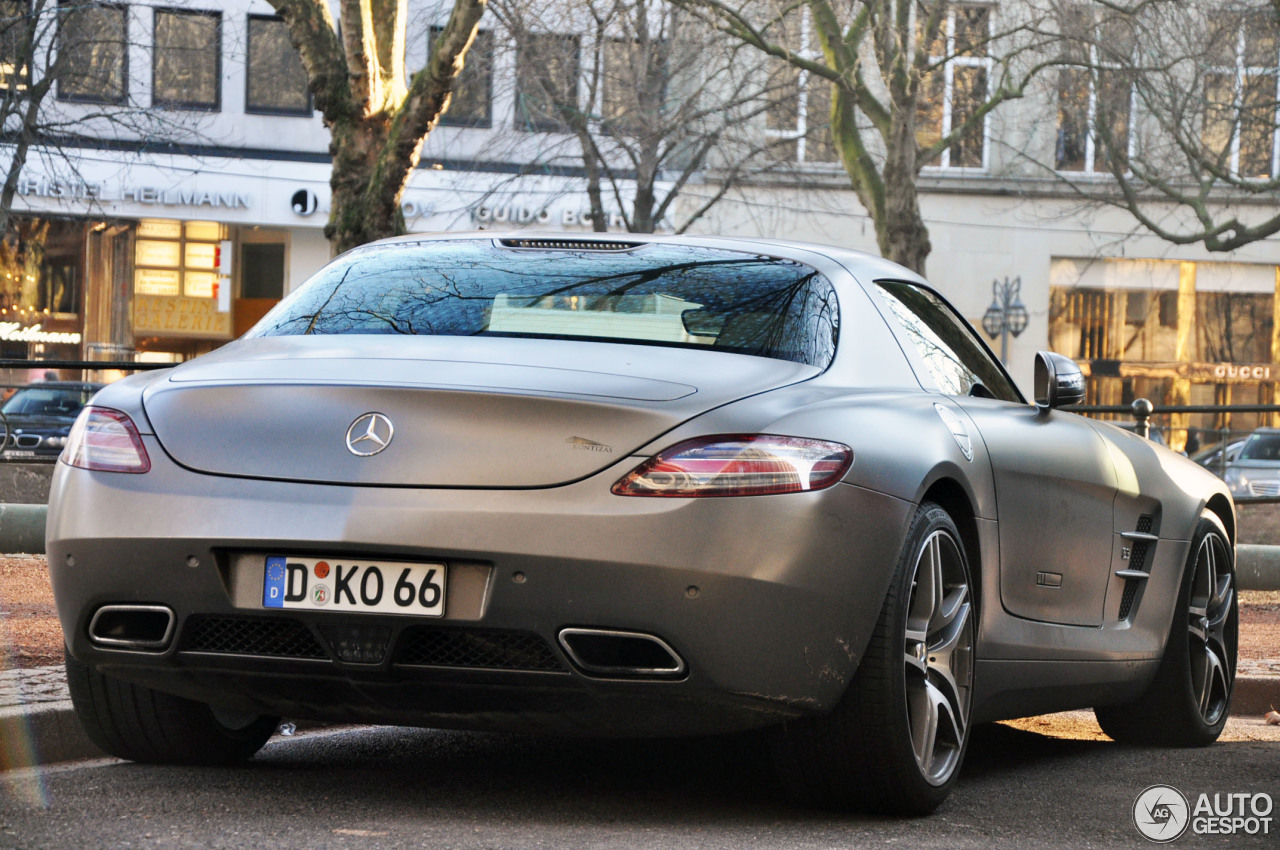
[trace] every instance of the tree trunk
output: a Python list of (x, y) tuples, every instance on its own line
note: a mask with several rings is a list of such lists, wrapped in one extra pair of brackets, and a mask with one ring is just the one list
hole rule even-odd
[(333, 167), (331, 174), (331, 215), (323, 230), (335, 256), (361, 244), (405, 232), (403, 219), (398, 203), (389, 206), (379, 193), (373, 192), (371, 184), (378, 161), (385, 148), (388, 121), (383, 115), (334, 124), (331, 128)]
[(882, 214), (874, 220), (878, 246), (882, 256), (924, 276), (927, 257), (931, 251), (928, 229), (921, 212), (917, 184), (916, 142), (913, 121), (906, 120), (907, 110), (901, 108), (893, 117), (890, 130), (891, 138), (883, 169), (883, 188), (884, 194)]

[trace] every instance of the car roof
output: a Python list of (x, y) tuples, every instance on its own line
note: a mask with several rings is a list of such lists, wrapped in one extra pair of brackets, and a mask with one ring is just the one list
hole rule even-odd
[(463, 231), (453, 232), (411, 234), (379, 240), (352, 249), (348, 253), (361, 252), (408, 244), (470, 240), (537, 243), (546, 243), (546, 247), (597, 244), (628, 245), (666, 244), (695, 246), (750, 253), (762, 253), (800, 260), (807, 254), (823, 256), (838, 262), (863, 283), (884, 279), (902, 280), (927, 284), (925, 279), (905, 267), (873, 254), (827, 244), (790, 240), (717, 236), (667, 235), (624, 233), (587, 233), (544, 231)]

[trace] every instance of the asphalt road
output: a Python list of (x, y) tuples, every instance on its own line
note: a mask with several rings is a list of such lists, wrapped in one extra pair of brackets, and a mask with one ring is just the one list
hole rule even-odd
[[(960, 784), (947, 804), (930, 818), (906, 821), (830, 814), (783, 803), (764, 760), (743, 739), (650, 742), (574, 741), (460, 734), (384, 727), (326, 731), (274, 741), (250, 764), (236, 769), (194, 769), (142, 766), (107, 760), (0, 774), (0, 847), (567, 848), (838, 848), (891, 845), (940, 848), (1153, 846), (1140, 837), (1130, 818), (1136, 796), (1153, 783), (1173, 785), (1195, 802), (1199, 793), (1263, 792), (1280, 801), (1280, 742), (1229, 742), (1193, 751), (1133, 750), (1105, 741), (1061, 740), (997, 725), (978, 728)], [(1171, 845), (1223, 848), (1280, 846), (1280, 805), (1267, 835), (1195, 836), (1190, 831)]]

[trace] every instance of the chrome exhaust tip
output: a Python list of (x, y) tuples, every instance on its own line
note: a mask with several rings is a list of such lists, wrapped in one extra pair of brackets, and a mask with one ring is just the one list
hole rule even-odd
[(88, 628), (89, 637), (94, 644), (107, 648), (157, 652), (167, 648), (173, 637), (176, 621), (173, 611), (166, 606), (152, 605), (107, 605), (99, 608), (94, 614)]
[(686, 663), (667, 642), (653, 635), (643, 633), (604, 629), (571, 627), (562, 629), (558, 636), (559, 643), (574, 666), (584, 673), (593, 676), (613, 678), (678, 678), (686, 673)]

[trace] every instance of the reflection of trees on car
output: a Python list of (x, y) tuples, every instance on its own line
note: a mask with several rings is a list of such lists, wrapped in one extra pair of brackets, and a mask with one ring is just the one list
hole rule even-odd
[(419, 252), (409, 248), (373, 262), (356, 254), (348, 264), (331, 270), (332, 285), (318, 286), (283, 305), (251, 333), (255, 335), (336, 334), (352, 333), (462, 336), (493, 335), (548, 336), (677, 343), (825, 365), (834, 349), (839, 317), (831, 284), (820, 274), (795, 262), (760, 256), (721, 259), (700, 248), (651, 245), (639, 256), (627, 251), (588, 257), (569, 251), (523, 255), (517, 268), (508, 267), (512, 249), (478, 245), (455, 249), (451, 256), (434, 257), (427, 273)]

